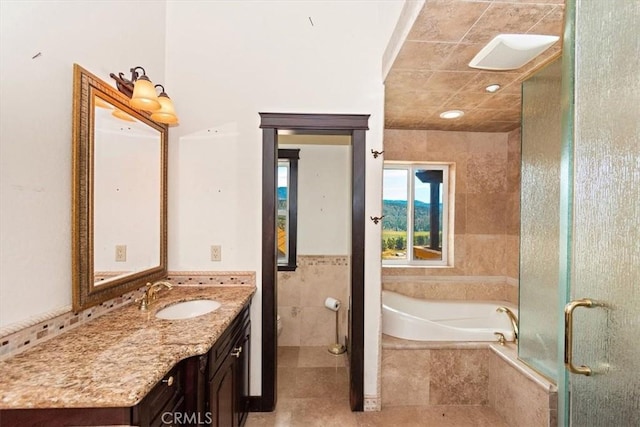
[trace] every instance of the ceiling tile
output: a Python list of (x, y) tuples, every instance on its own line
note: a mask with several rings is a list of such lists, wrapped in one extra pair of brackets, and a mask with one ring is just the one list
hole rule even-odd
[(386, 103), (393, 105), (398, 104), (398, 107), (393, 107), (400, 111), (405, 111), (414, 109), (422, 111), (428, 109), (437, 109), (446, 101), (451, 97), (451, 93), (447, 92), (404, 92), (397, 94), (392, 94)]
[(500, 1), (504, 3), (518, 4), (519, 3), (532, 3), (545, 4), (564, 5), (564, 0), (488, 0), (491, 1)]
[(519, 127), (520, 125), (520, 121), (510, 122), (503, 122), (493, 121), (492, 123), (491, 121), (492, 128), (491, 132), (509, 132)]
[(454, 0), (428, 0), (425, 4), (421, 13), (414, 24), (408, 36), (408, 40), (459, 42), (471, 26), (475, 23), (485, 10), (489, 7), (489, 3), (482, 3)]
[(444, 72), (437, 71), (439, 72), (434, 72), (429, 81), (429, 84), (433, 90), (450, 92), (452, 94), (459, 90), (472, 78), (479, 72), (475, 71), (457, 72), (442, 71)]
[(484, 119), (482, 120), (495, 121), (519, 121), (521, 116), (520, 110), (510, 109), (488, 109), (478, 108), (469, 113), (475, 117)]
[(420, 122), (434, 115), (437, 109), (427, 106), (408, 105), (400, 103), (395, 103), (385, 107), (385, 117), (390, 120), (399, 120), (404, 119), (416, 122)]
[(528, 33), (532, 34), (555, 35), (559, 35), (562, 33), (564, 17), (564, 6), (556, 6), (545, 16), (537, 23), (533, 27), (529, 29)]
[(459, 43), (455, 48), (452, 53), (438, 68), (439, 70), (446, 71), (470, 71), (474, 70), (467, 65), (484, 46), (484, 44), (467, 44)]
[(433, 73), (430, 71), (406, 70), (396, 70), (392, 69), (389, 74), (384, 84), (391, 90), (404, 92), (407, 91), (412, 91), (427, 87), (429, 80)]
[(444, 106), (443, 106), (445, 110), (459, 109), (465, 111), (475, 108), (485, 101), (489, 94), (477, 93), (459, 93), (449, 98)]
[(426, 70), (435, 69), (443, 63), (455, 48), (455, 44), (449, 43), (418, 42), (406, 41), (401, 49), (393, 65), (393, 69)]
[[(448, 131), (507, 132), (517, 128), (520, 124), (521, 82), (553, 60), (562, 52), (560, 41), (529, 63), (517, 70), (503, 71), (476, 70), (468, 67), (468, 62), (496, 35), (502, 33), (528, 33), (561, 35), (564, 13), (564, 0), (427, 0), (385, 80), (385, 127), (397, 129), (426, 129)], [(448, 109), (460, 109), (466, 112), (463, 117), (453, 120), (440, 119), (439, 114)], [(485, 87), (496, 82), (502, 86), (499, 92), (492, 94), (486, 92)]]
[(464, 38), (463, 41), (467, 43), (480, 43), (485, 44), (499, 34), (508, 33), (525, 33), (535, 25), (548, 13), (555, 7), (552, 5), (492, 3), (485, 13), (473, 26)]
[(521, 105), (521, 94), (497, 93), (493, 94), (486, 94), (488, 95), (478, 106), (483, 109), (509, 109), (516, 105)]
[(468, 81), (468, 82), (460, 91), (464, 93), (486, 93), (485, 87), (491, 84), (500, 84), (501, 86), (500, 93), (520, 93), (519, 83), (514, 85), (512, 83), (517, 81), (520, 75), (519, 73), (505, 72), (498, 72), (484, 71), (479, 73)]
[(473, 121), (478, 123), (481, 122), (488, 122), (495, 119), (500, 116), (501, 110), (478, 109), (474, 109), (466, 114), (467, 120)]

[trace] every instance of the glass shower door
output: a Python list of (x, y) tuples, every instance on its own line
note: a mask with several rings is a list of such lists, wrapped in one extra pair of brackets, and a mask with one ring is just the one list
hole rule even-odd
[(558, 293), (560, 231), (560, 164), (562, 147), (561, 92), (561, 60), (557, 59), (523, 82), (522, 88), (522, 139), (521, 162), (521, 228), (520, 239), (519, 340), (518, 356), (527, 364), (554, 381), (558, 381), (558, 328), (560, 324)]
[[(603, 306), (575, 309), (571, 325), (573, 336), (567, 337), (573, 345), (572, 364), (591, 368), (590, 376), (562, 371), (559, 381), (559, 424), (582, 427), (599, 426), (634, 426), (640, 424), (640, 125), (640, 81), (638, 75), (640, 67), (640, 2), (624, 0), (598, 1), (567, 0), (563, 62), (563, 142), (561, 190), (561, 227), (565, 235), (561, 236), (560, 299), (566, 301), (588, 298)], [(563, 336), (558, 342), (564, 347)]]

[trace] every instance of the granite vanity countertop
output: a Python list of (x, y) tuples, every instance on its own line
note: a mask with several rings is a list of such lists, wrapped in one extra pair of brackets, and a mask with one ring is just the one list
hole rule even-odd
[[(136, 405), (175, 364), (186, 358), (206, 353), (231, 323), (255, 292), (255, 286), (176, 286), (170, 291), (163, 290), (148, 311), (141, 311), (135, 303), (111, 311), (89, 322), (4, 361), (0, 361), (0, 409), (36, 408), (129, 407)], [(221, 307), (213, 312), (190, 319), (178, 320), (162, 320), (155, 317), (157, 311), (173, 303), (201, 298), (213, 299), (221, 303)]]

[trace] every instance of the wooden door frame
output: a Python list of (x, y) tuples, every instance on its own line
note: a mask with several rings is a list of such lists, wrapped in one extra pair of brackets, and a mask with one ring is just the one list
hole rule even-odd
[(261, 126), (263, 138), (262, 205), (262, 360), (261, 368), (262, 394), (252, 398), (251, 411), (274, 411), (277, 399), (277, 243), (275, 226), (276, 218), (277, 148), (277, 135), (278, 129), (298, 131), (310, 134), (334, 134), (351, 135), (352, 143), (352, 229), (350, 266), (351, 270), (351, 297), (349, 339), (349, 374), (350, 404), (352, 411), (364, 411), (364, 255), (365, 233), (365, 176), (366, 132), (370, 115), (352, 114), (304, 114), (282, 113), (259, 113), (261, 117)]

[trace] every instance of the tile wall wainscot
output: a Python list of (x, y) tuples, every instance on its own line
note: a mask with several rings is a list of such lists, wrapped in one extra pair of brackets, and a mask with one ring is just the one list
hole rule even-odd
[(282, 332), (278, 339), (278, 346), (322, 346), (329, 345), (335, 342), (335, 313), (325, 307), (325, 301), (327, 297), (339, 299), (342, 303), (339, 310), (340, 322), (340, 340), (343, 345), (346, 332), (346, 324), (349, 293), (350, 270), (349, 255), (298, 255), (297, 260), (298, 268), (294, 271), (288, 272), (282, 271), (277, 273), (278, 299), (277, 304), (282, 326)]
[(489, 383), (488, 390), (489, 404), (509, 425), (518, 426), (535, 426), (554, 427), (558, 425), (557, 418), (557, 407), (558, 403), (557, 386), (517, 359), (515, 346), (507, 346), (491, 345), (492, 356), (489, 360)]
[[(0, 360), (4, 360), (29, 348), (63, 333), (115, 309), (130, 303), (141, 296), (144, 289), (140, 288), (77, 313), (71, 312), (71, 306), (61, 308), (24, 321), (0, 328)], [(255, 285), (255, 272), (185, 271), (169, 272), (166, 281), (178, 285)]]
[(506, 133), (459, 132), (442, 131), (386, 129), (384, 133), (385, 161), (442, 162), (451, 164), (456, 173), (452, 186), (455, 190), (454, 253), (454, 265), (446, 268), (415, 268), (383, 267), (383, 282), (389, 282), (390, 276), (468, 276), (479, 278), (478, 283), (496, 283), (494, 278), (499, 277), (507, 278), (497, 287), (503, 287), (504, 283), (517, 286), (519, 273), (520, 191), (520, 129)]
[(382, 288), (391, 291), (415, 298), (429, 300), (476, 300), (505, 301), (518, 305), (518, 280), (503, 276), (387, 276), (383, 275)]
[(466, 343), (420, 342), (403, 340), (385, 336), (383, 340), (382, 361), (382, 408), (413, 406), (463, 405), (486, 406), (492, 408), (510, 425), (540, 427), (556, 426), (557, 412), (557, 387), (516, 359), (516, 350), (514, 345), (501, 346), (487, 343)]

